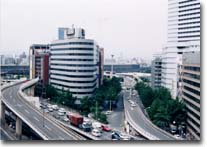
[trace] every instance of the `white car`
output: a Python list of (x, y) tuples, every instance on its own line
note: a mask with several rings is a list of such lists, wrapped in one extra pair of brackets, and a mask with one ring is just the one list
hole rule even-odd
[(65, 109), (63, 108), (61, 108), (57, 111), (61, 113), (66, 113)]
[(54, 110), (58, 110), (58, 106), (56, 105), (52, 105), (52, 107)]
[(130, 140), (132, 138), (126, 134), (122, 133), (120, 133), (120, 138), (123, 140)]
[(58, 112), (58, 115), (62, 116), (66, 115), (62, 112)]
[(66, 122), (70, 121), (69, 120), (67, 117), (65, 117), (62, 119)]
[(107, 115), (109, 115), (113, 112), (111, 111), (106, 111), (105, 114)]
[(92, 125), (93, 129), (102, 130), (102, 126), (101, 123), (97, 122), (96, 122), (92, 123)]
[(97, 136), (95, 137), (100, 137), (101, 135), (101, 131), (97, 129), (93, 129), (92, 131), (92, 135)]
[(53, 110), (52, 106), (51, 108), (48, 109), (50, 113), (51, 112), (53, 111)]
[(132, 106), (130, 107), (136, 107), (138, 105), (134, 103), (130, 105)]

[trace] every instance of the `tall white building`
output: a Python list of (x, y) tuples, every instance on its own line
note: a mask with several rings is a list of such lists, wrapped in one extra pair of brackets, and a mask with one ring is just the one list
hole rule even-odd
[(63, 28), (61, 34), (62, 37), (57, 40), (53, 41), (50, 48), (51, 52), (50, 65), (50, 84), (59, 89), (69, 90), (72, 94), (78, 98), (82, 98), (86, 96), (92, 96), (93, 92), (98, 85), (98, 75), (99, 49), (95, 41), (89, 39), (85, 39), (85, 30), (78, 28)]
[(187, 52), (200, 51), (200, 4), (199, 0), (168, 0), (168, 38), (167, 47), (163, 50), (162, 63), (162, 85), (170, 90), (173, 97), (174, 98), (178, 95), (180, 95), (180, 89), (181, 85), (179, 76), (182, 63), (182, 53)]

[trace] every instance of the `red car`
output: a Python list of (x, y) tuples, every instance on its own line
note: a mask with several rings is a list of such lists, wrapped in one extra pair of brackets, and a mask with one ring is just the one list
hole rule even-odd
[(105, 125), (102, 125), (102, 130), (108, 132), (110, 132), (112, 129)]

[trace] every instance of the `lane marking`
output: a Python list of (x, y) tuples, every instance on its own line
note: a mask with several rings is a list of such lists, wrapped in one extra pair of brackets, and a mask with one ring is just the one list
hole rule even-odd
[(39, 122), (40, 120), (36, 117), (34, 116), (33, 118)]
[(29, 111), (25, 109), (25, 112), (29, 114), (31, 113)]
[(52, 131), (51, 127), (50, 129), (47, 125), (44, 126), (50, 131)]

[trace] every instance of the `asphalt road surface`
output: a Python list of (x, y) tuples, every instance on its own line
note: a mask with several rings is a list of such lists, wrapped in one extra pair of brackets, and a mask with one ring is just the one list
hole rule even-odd
[(6, 102), (15, 110), (15, 112), (19, 113), (21, 116), (22, 117), (26, 119), (29, 123), (28, 125), (31, 126), (35, 127), (40, 133), (44, 135), (50, 140), (77, 140), (76, 134), (73, 133), (75, 132), (69, 132), (69, 131), (62, 128), (48, 119), (43, 119), (43, 114), (34, 109), (29, 105), (28, 105), (24, 99), (19, 97), (17, 94), (20, 85), (16, 85), (2, 91), (2, 94), (5, 99), (3, 100)]

